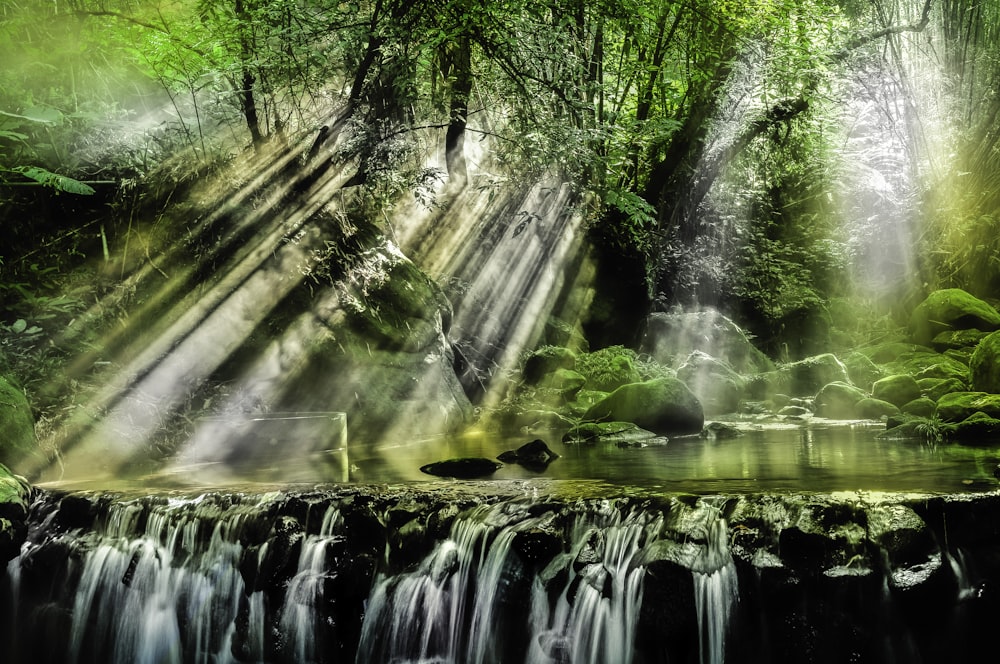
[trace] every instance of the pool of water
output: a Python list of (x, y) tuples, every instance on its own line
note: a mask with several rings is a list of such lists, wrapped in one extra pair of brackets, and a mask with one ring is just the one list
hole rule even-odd
[(439, 478), (420, 472), (424, 464), (460, 457), (494, 458), (535, 438), (542, 438), (559, 457), (542, 471), (507, 463), (486, 480), (589, 480), (666, 492), (717, 493), (749, 493), (771, 491), (885, 491), (946, 493), (1000, 490), (1000, 481), (993, 475), (1000, 462), (1000, 440), (977, 446), (879, 439), (885, 425), (874, 422), (837, 422), (816, 419), (802, 423), (739, 421), (731, 422), (743, 435), (730, 439), (675, 437), (663, 444), (625, 448), (612, 444), (564, 444), (559, 431), (512, 437), (481, 433), (384, 442), (366, 445), (352, 443), (348, 437), (335, 448), (304, 454), (293, 442), (272, 438), (264, 453), (254, 453), (252, 463), (241, 463), (231, 456), (228, 461), (180, 465), (126, 477), (83, 479), (45, 484), (67, 488), (171, 488), (203, 486), (279, 485), (301, 483), (359, 483), (440, 482)]

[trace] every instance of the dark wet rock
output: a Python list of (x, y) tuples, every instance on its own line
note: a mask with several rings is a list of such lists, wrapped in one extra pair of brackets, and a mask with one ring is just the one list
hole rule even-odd
[(648, 316), (639, 351), (648, 354), (659, 362), (668, 366), (677, 366), (677, 361), (686, 357), (694, 351), (702, 351), (724, 362), (742, 375), (774, 370), (774, 363), (752, 344), (743, 330), (730, 319), (713, 309), (700, 312), (684, 313), (653, 313)]
[(983, 338), (971, 357), (970, 364), (970, 390), (1000, 394), (1000, 333), (995, 332)]
[(37, 443), (34, 428), (34, 420), (30, 406), (24, 392), (6, 377), (0, 376), (0, 431), (3, 435), (0, 439), (0, 463), (17, 468), (17, 464), (36, 452)]
[(991, 445), (995, 444), (1000, 436), (1000, 420), (983, 412), (976, 412), (954, 426), (950, 431), (950, 438), (965, 444), (974, 444)]
[(657, 434), (642, 428), (632, 422), (586, 422), (573, 427), (564, 434), (563, 442), (567, 444), (610, 444), (642, 442), (656, 438)]
[(744, 396), (744, 379), (724, 361), (716, 359), (701, 351), (696, 351), (691, 353), (677, 371), (677, 378), (684, 382), (697, 397), (702, 404), (706, 415), (717, 415), (737, 412), (740, 403)]
[(872, 387), (872, 397), (888, 402), (898, 407), (922, 396), (920, 387), (912, 376), (904, 374), (888, 376), (875, 382)]
[(933, 416), (936, 409), (936, 402), (930, 398), (924, 397), (920, 397), (903, 405), (900, 409), (902, 413), (912, 415), (928, 418)]
[(931, 342), (931, 347), (940, 352), (944, 352), (950, 349), (970, 349), (975, 347), (989, 333), (974, 329), (964, 329), (962, 330), (949, 330), (942, 332), (935, 336)]
[(622, 386), (586, 411), (583, 419), (589, 421), (621, 421), (630, 422), (661, 435), (680, 435), (700, 432), (704, 423), (704, 416), (701, 404), (684, 383), (676, 379), (664, 378)]
[(487, 458), (454, 458), (425, 465), (420, 468), (421, 472), (432, 475), (460, 479), (472, 479), (491, 475), (501, 468), (502, 464)]
[(873, 398), (866, 398), (859, 401), (854, 407), (859, 418), (866, 419), (877, 420), (895, 415), (901, 412), (897, 406), (887, 401)]
[(866, 393), (861, 389), (843, 382), (833, 382), (822, 387), (816, 396), (816, 405), (815, 414), (820, 417), (832, 419), (854, 419), (859, 417), (856, 406), (861, 400), (867, 397)]
[(562, 535), (551, 521), (549, 523), (543, 524), (524, 530), (518, 531), (513, 540), (511, 545), (514, 550), (524, 562), (537, 568), (541, 568), (548, 564), (554, 557), (563, 551), (564, 547)]
[(557, 346), (544, 346), (531, 353), (525, 360), (522, 370), (522, 374), (529, 383), (535, 383), (559, 369), (573, 369), (577, 360), (577, 354), (568, 348)]
[(940, 398), (946, 394), (965, 391), (967, 388), (963, 381), (951, 378), (924, 378), (917, 380), (924, 396), (936, 403)]
[(874, 382), (884, 377), (884, 371), (867, 356), (860, 352), (852, 352), (843, 359), (851, 383), (865, 390), (870, 391)]
[(947, 331), (973, 329), (986, 332), (1000, 329), (1000, 314), (989, 304), (960, 289), (944, 289), (933, 292), (912, 312), (909, 323), (909, 330), (915, 343), (927, 346), (939, 333)]
[(521, 446), (516, 450), (511, 450), (504, 452), (498, 456), (499, 460), (505, 463), (515, 463), (531, 470), (542, 471), (546, 469), (550, 463), (560, 456), (552, 451), (542, 439), (536, 439)]
[(944, 422), (961, 422), (977, 412), (982, 412), (991, 417), (1000, 417), (1000, 395), (989, 394), (984, 392), (955, 392), (943, 396), (937, 401), (936, 416)]
[(717, 440), (725, 440), (737, 438), (742, 436), (744, 433), (734, 426), (723, 422), (708, 422), (700, 434), (702, 438)]

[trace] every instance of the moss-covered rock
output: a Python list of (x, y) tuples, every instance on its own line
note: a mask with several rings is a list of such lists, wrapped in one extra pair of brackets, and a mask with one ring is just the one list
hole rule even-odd
[(912, 376), (904, 374), (898, 374), (883, 378), (875, 382), (872, 387), (872, 396), (876, 399), (886, 401), (899, 407), (921, 396), (922, 392), (916, 380)]
[(863, 419), (877, 420), (899, 414), (901, 409), (895, 405), (887, 401), (868, 397), (857, 402), (854, 407), (857, 416)]
[(955, 392), (961, 392), (965, 391), (967, 387), (965, 383), (959, 380), (951, 378), (922, 378), (916, 380), (924, 396), (933, 401), (936, 402), (944, 395)]
[(950, 349), (960, 350), (961, 349), (974, 348), (989, 333), (974, 329), (963, 329), (961, 330), (947, 330), (936, 335), (931, 342), (931, 347), (939, 352), (944, 352)]
[(524, 379), (530, 383), (537, 383), (545, 377), (559, 369), (574, 369), (577, 359), (577, 354), (568, 348), (557, 346), (543, 346), (530, 353), (524, 361), (522, 372)]
[(906, 354), (918, 352), (930, 352), (933, 350), (929, 347), (898, 341), (892, 341), (862, 348), (857, 351), (871, 360), (878, 365), (886, 364), (894, 361)]
[(684, 383), (676, 379), (665, 378), (622, 386), (589, 409), (582, 418), (587, 421), (618, 421), (631, 422), (641, 427), (663, 435), (700, 433), (704, 423), (704, 413), (700, 402)]
[(9, 468), (0, 463), (0, 563), (5, 563), (13, 558), (18, 554), (27, 534), (27, 529), (25, 523), (31, 498), (32, 490), (29, 484), (22, 478), (12, 473)]
[(957, 392), (944, 395), (938, 400), (936, 410), (936, 417), (942, 421), (956, 423), (961, 422), (977, 412), (981, 412), (991, 417), (1000, 417), (1000, 395), (996, 395), (982, 392)]
[(1000, 420), (981, 411), (977, 411), (954, 426), (950, 432), (950, 438), (964, 444), (995, 444), (997, 439), (1000, 435)]
[(14, 465), (36, 451), (36, 440), (34, 428), (34, 420), (30, 406), (24, 392), (7, 379), (0, 375), (0, 463)]
[(974, 391), (980, 391), (1000, 394), (1000, 332), (995, 332), (983, 338), (975, 350), (970, 360), (970, 388)]
[(942, 332), (953, 330), (964, 330), (973, 329), (983, 331), (992, 331), (1000, 328), (1000, 314), (989, 304), (960, 289), (944, 289), (933, 292), (912, 312), (909, 323), (909, 330), (915, 343), (923, 345), (929, 345), (935, 337)]
[(587, 381), (585, 377), (578, 372), (571, 369), (560, 368), (544, 377), (540, 384), (541, 387), (553, 389), (557, 392), (562, 400), (568, 401), (572, 401), (584, 386)]
[(885, 374), (883, 370), (864, 354), (860, 352), (852, 352), (843, 359), (851, 383), (865, 390), (870, 391), (874, 382), (884, 377)]
[(955, 379), (968, 386), (969, 368), (965, 364), (945, 355), (931, 351), (918, 351), (904, 354), (893, 361), (886, 364), (884, 368), (894, 374), (907, 374), (918, 380), (928, 378)]
[(590, 353), (580, 355), (577, 359), (575, 369), (587, 379), (587, 389), (610, 392), (624, 385), (632, 383), (641, 382), (642, 378), (636, 366), (637, 354), (632, 350), (616, 344)]
[(794, 395), (808, 395), (815, 394), (826, 385), (837, 382), (844, 383), (849, 383), (849, 378), (846, 367), (835, 355), (828, 353), (810, 357), (787, 365), (781, 368), (788, 373), (790, 393)]
[(860, 417), (856, 407), (859, 402), (868, 396), (864, 391), (845, 382), (833, 382), (824, 386), (818, 393), (815, 400), (815, 412), (817, 416), (832, 419), (854, 419)]
[(924, 397), (920, 397), (905, 404), (900, 408), (901, 412), (905, 414), (928, 418), (933, 417), (936, 409), (936, 402), (930, 398)]
[(677, 378), (686, 384), (701, 402), (706, 415), (714, 415), (737, 412), (744, 393), (744, 379), (723, 361), (714, 358), (700, 351), (695, 351), (689, 355), (685, 362), (677, 371)]
[(647, 442), (658, 437), (656, 433), (642, 428), (631, 422), (584, 422), (570, 429), (563, 435), (563, 442), (567, 444), (586, 445), (599, 443), (604, 444), (630, 444)]

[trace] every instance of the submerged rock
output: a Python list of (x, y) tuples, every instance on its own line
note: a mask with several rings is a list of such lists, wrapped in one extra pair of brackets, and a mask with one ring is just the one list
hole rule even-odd
[(569, 444), (593, 444), (598, 443), (621, 444), (638, 444), (647, 443), (657, 438), (666, 439), (631, 422), (587, 422), (576, 426), (567, 431), (563, 438), (563, 442)]
[(925, 346), (931, 343), (941, 332), (973, 329), (986, 332), (1000, 329), (1000, 314), (989, 304), (960, 289), (944, 289), (933, 292), (912, 312), (909, 323), (909, 329), (915, 342)]
[(441, 461), (425, 465), (420, 468), (421, 472), (435, 476), (462, 479), (472, 479), (491, 475), (503, 465), (493, 460), (484, 458), (466, 457), (468, 458), (458, 458)]
[(582, 419), (589, 421), (620, 421), (631, 422), (641, 427), (662, 435), (700, 433), (704, 423), (704, 415), (701, 403), (683, 382), (677, 379), (663, 378), (624, 386), (614, 391), (587, 411)]
[(560, 456), (552, 451), (542, 439), (536, 439), (521, 446), (516, 450), (511, 450), (504, 452), (498, 456), (499, 460), (505, 463), (515, 463), (531, 470), (542, 471), (546, 469), (550, 463)]

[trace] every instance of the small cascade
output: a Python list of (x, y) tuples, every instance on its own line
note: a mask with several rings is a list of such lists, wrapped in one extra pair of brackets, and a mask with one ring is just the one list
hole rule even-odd
[(737, 601), (739, 591), (736, 567), (729, 550), (729, 535), (726, 520), (720, 516), (709, 524), (707, 543), (693, 569), (696, 608), (701, 658), (701, 664), (724, 664), (725, 658), (727, 631), (732, 610)]
[[(89, 663), (246, 664), (407, 663), (501, 664), (623, 664), (688, 663), (980, 661), (992, 649), (991, 628), (1000, 618), (1000, 604), (990, 591), (1000, 577), (1000, 543), (988, 533), (1000, 532), (1000, 494), (969, 504), (927, 498), (906, 503), (863, 503), (855, 496), (622, 497), (572, 498), (550, 495), (473, 496), (459, 491), (348, 487), (323, 491), (130, 498), (112, 495), (40, 495), (28, 514), (28, 539), (0, 577), (0, 641), (9, 644), (9, 664)], [(951, 531), (947, 540), (928, 524), (946, 522)], [(976, 520), (959, 518), (963, 510), (975, 511)]]

